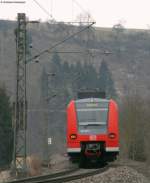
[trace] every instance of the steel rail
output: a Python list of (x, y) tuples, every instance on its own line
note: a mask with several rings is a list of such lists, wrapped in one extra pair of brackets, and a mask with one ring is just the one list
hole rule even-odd
[[(115, 168), (119, 166), (120, 166), (122, 165), (114, 164), (108, 164), (110, 165), (105, 165), (105, 167), (102, 167), (98, 169), (94, 170), (91, 171), (91, 169), (87, 172), (74, 175), (64, 176), (64, 175), (61, 177), (51, 179), (43, 180), (42, 179), (38, 181), (34, 182), (35, 183), (60, 183), (67, 182), (80, 179), (83, 178), (89, 177), (90, 176), (94, 176), (94, 175), (102, 173), (106, 171), (110, 168)], [(80, 170), (81, 173), (82, 169), (81, 169), (77, 169)]]
[(105, 167), (92, 171), (91, 170), (85, 173), (81, 173), (76, 175), (65, 176), (57, 178), (44, 180), (40, 180), (35, 183), (62, 183), (71, 181), (76, 180), (83, 178), (90, 177), (88, 176), (93, 176), (97, 174), (105, 172), (107, 170), (108, 170), (109, 167), (105, 166), (107, 167)]
[(78, 168), (74, 168), (74, 169), (63, 171), (51, 174), (41, 175), (43, 176), (37, 176), (26, 178), (15, 180), (7, 182), (8, 183), (31, 183), (29, 182), (35, 183), (33, 182), (37, 183), (36, 182), (41, 180), (43, 181), (45, 180), (54, 178), (66, 175), (74, 172), (80, 169)]
[[(22, 179), (15, 180), (7, 183), (60, 183), (67, 182), (79, 179), (84, 178), (105, 172), (106, 171), (110, 168), (114, 168), (122, 165), (116, 164), (110, 164), (103, 167), (96, 169), (97, 170), (88, 169), (88, 172), (81, 173), (81, 171), (84, 169), (75, 168), (70, 170), (59, 172), (52, 174), (45, 175), (33, 177)], [(76, 173), (77, 170), (78, 172), (78, 169), (80, 173), (71, 175), (69, 174)]]

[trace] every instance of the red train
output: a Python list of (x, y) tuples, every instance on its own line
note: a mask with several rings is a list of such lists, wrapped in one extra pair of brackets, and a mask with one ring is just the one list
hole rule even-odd
[(103, 162), (107, 162), (115, 160), (119, 152), (119, 144), (118, 121), (118, 108), (116, 103), (113, 99), (109, 100), (104, 98), (93, 97), (85, 95), (86, 97), (82, 97), (76, 100), (72, 100), (69, 104), (67, 108), (67, 152), (70, 158), (74, 162), (79, 162), (79, 165), (83, 167), (86, 163), (86, 162), (90, 160), (98, 162), (98, 163)]

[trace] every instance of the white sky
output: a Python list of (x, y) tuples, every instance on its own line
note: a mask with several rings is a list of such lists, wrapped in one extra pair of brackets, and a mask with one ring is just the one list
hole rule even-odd
[[(35, 0), (38, 2), (53, 16), (55, 20), (60, 21), (71, 21), (76, 19), (77, 15), (86, 11), (90, 12), (93, 18), (96, 22), (96, 26), (105, 27), (111, 27), (120, 21), (123, 23), (126, 28), (149, 28), (150, 22), (150, 0)], [(0, 4), (0, 19), (14, 19), (17, 17), (17, 13), (21, 13), (25, 12), (28, 17), (32, 20), (42, 19), (43, 21), (51, 18), (41, 9), (39, 7), (33, 0), (26, 0), (26, 4)], [(0, 2), (3, 1), (5, 0), (0, 0)], [(14, 1), (10, 0), (8, 1)]]

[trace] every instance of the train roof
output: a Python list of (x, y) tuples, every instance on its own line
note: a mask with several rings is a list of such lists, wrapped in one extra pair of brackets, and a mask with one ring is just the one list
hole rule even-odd
[(82, 90), (78, 91), (77, 95), (78, 99), (93, 98), (102, 98), (102, 99), (106, 98), (106, 95), (104, 91), (102, 91), (95, 89), (96, 90), (92, 89), (94, 90)]
[(97, 98), (86, 98), (82, 99), (78, 99), (74, 101), (77, 103), (81, 103), (92, 102), (109, 102), (110, 100), (109, 99)]

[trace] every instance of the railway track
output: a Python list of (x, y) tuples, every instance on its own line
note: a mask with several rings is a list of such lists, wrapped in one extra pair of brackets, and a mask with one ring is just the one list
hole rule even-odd
[(61, 183), (75, 180), (88, 177), (91, 176), (101, 173), (105, 172), (107, 170), (111, 167), (116, 167), (116, 165), (107, 165), (107, 166), (97, 169), (82, 169), (76, 168), (69, 170), (56, 173), (47, 175), (40, 176), (28, 178), (22, 179), (17, 180), (9, 182), (10, 183)]
[[(49, 180), (44, 181), (44, 183), (62, 183), (71, 181), (79, 179), (84, 178), (98, 174), (103, 172), (107, 170), (108, 169), (106, 166), (105, 168), (94, 170), (90, 171), (92, 170), (88, 170), (88, 172), (82, 173), (81, 173), (74, 175), (65, 176)], [(41, 183), (40, 180), (39, 182), (35, 182), (37, 183)]]
[(48, 174), (40, 176), (36, 176), (27, 178), (21, 179), (10, 181), (7, 183), (31, 183), (29, 182), (33, 183), (37, 183), (35, 182), (42, 180), (44, 181), (45, 180), (52, 179), (58, 177), (64, 176), (68, 174), (70, 174), (77, 171), (79, 169), (77, 168), (73, 168), (75, 169), (67, 170), (51, 174)]

